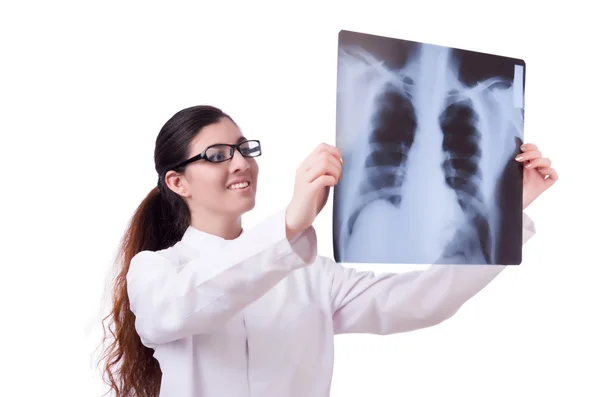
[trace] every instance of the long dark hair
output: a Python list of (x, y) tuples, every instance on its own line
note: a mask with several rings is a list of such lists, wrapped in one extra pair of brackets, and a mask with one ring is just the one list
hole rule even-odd
[(126, 277), (131, 259), (138, 253), (144, 250), (156, 251), (170, 247), (180, 240), (190, 223), (190, 212), (184, 200), (166, 186), (164, 178), (167, 171), (171, 170), (173, 166), (189, 157), (189, 147), (192, 140), (201, 129), (224, 118), (232, 119), (218, 108), (210, 106), (196, 106), (179, 111), (168, 120), (157, 136), (154, 155), (155, 167), (158, 177), (157, 186), (152, 189), (137, 208), (123, 237), (117, 259), (117, 274), (114, 280), (111, 311), (103, 320), (104, 337), (103, 342), (111, 341), (105, 349), (100, 359), (104, 364), (103, 369), (105, 381), (115, 393), (116, 397), (158, 397), (160, 388), (161, 374), (159, 364), (153, 355), (154, 350), (143, 345), (134, 327), (135, 317), (130, 309), (127, 291)]

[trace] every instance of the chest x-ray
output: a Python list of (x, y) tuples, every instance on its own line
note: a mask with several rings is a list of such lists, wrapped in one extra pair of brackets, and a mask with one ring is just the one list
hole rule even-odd
[(352, 32), (341, 31), (339, 37), (336, 145), (342, 150), (344, 161), (343, 176), (334, 191), (334, 256), (338, 262), (367, 263), (454, 264), (520, 264), (522, 241), (522, 165), (514, 160), (523, 141), (525, 69), (524, 61), (499, 56)]

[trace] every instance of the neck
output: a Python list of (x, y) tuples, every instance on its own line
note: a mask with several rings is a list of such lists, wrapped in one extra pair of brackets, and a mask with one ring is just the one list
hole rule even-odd
[(242, 229), (241, 216), (235, 216), (229, 217), (222, 214), (217, 214), (207, 210), (196, 210), (191, 212), (191, 226), (203, 232), (218, 236), (227, 240), (232, 240), (240, 236)]

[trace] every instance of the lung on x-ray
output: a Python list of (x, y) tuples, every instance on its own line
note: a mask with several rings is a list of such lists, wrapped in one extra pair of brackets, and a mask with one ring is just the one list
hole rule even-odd
[(344, 161), (342, 178), (333, 191), (333, 226), (334, 258), (341, 263), (434, 264), (470, 264), (517, 265), (521, 263), (522, 245), (522, 165), (515, 160), (524, 139), (525, 62), (519, 59), (429, 44), (346, 31), (340, 31), (338, 49), (336, 145), (341, 149)]

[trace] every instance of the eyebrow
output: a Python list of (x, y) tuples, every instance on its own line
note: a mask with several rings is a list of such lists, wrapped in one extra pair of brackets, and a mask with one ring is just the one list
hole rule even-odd
[[(239, 137), (241, 138), (238, 138), (235, 144), (238, 144), (242, 142), (247, 140), (247, 138), (243, 136)], [(206, 150), (206, 148), (211, 147), (211, 146), (220, 144), (223, 142), (216, 142), (206, 146), (203, 150)]]

